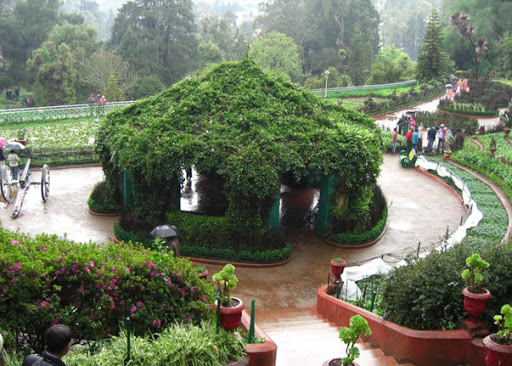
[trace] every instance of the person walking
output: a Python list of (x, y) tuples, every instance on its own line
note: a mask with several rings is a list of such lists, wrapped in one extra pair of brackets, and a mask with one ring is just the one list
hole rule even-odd
[(433, 127), (430, 127), (427, 133), (427, 139), (428, 141), (427, 146), (425, 152), (428, 153), (432, 152), (433, 150), (434, 143), (436, 138), (436, 130), (435, 126), (431, 126)]
[(34, 355), (30, 355), (26, 357), (21, 366), (67, 366), (62, 360), (62, 357), (68, 353), (71, 345), (71, 331), (68, 326), (61, 324), (57, 324), (48, 329), (45, 334), (46, 342), (46, 351), (43, 352), (41, 356)]
[(412, 148), (412, 139), (413, 131), (410, 129), (409, 129), (406, 134), (407, 149), (407, 153), (411, 153), (410, 152)]
[(437, 153), (442, 152), (440, 153), (444, 153), (444, 144), (446, 136), (446, 130), (447, 130), (444, 124), (441, 124), (440, 128), (437, 135), (438, 139), (438, 145), (436, 151)]
[(392, 134), (392, 154), (394, 155), (396, 150), (396, 146), (398, 133), (397, 132), (397, 128), (395, 127)]
[(7, 157), (7, 161), (9, 162), (9, 166), (11, 170), (13, 180), (18, 180), (18, 166), (19, 158), (17, 154), (16, 154), (14, 150), (11, 150)]
[(412, 149), (413, 149), (415, 154), (417, 154), (417, 145), (419, 141), (419, 134), (418, 129), (414, 129), (414, 131), (412, 135)]

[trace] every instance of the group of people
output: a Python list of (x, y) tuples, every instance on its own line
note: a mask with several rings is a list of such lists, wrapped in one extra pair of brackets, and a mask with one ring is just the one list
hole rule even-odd
[(406, 150), (408, 154), (412, 150), (415, 154), (422, 149), (422, 139), (426, 129), (427, 136), (427, 146), (423, 148), (423, 152), (430, 153), (434, 151), (434, 146), (437, 138), (436, 153), (444, 153), (449, 133), (448, 129), (443, 123), (439, 127), (432, 127), (425, 129), (421, 123), (419, 127), (416, 127), (416, 122), (413, 117), (409, 115), (404, 115), (398, 122), (392, 133), (392, 154), (395, 154), (398, 136), (404, 130), (407, 144)]
[(88, 101), (89, 105), (104, 106), (105, 106), (106, 102), (106, 100), (105, 96), (101, 94), (97, 94), (95, 98), (94, 96), (95, 95), (91, 93), (89, 96)]

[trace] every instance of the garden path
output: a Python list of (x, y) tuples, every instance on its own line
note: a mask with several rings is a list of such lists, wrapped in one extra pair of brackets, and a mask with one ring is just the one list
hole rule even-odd
[[(395, 261), (406, 253), (416, 250), (418, 240), (424, 246), (438, 241), (444, 234), (447, 226), (452, 229), (456, 227), (465, 211), (459, 200), (447, 188), (415, 171), (401, 168), (397, 157), (386, 154), (379, 181), (390, 205), (387, 231), (381, 240), (373, 246), (359, 250), (334, 248), (326, 244), (313, 233), (298, 230), (289, 234), (293, 249), (291, 261), (282, 267), (263, 269), (237, 268), (240, 284), (235, 293), (247, 303), (256, 298), (258, 309), (302, 308), (315, 306), (316, 290), (326, 282), (329, 259), (340, 255), (353, 263), (380, 256), (387, 253), (394, 253), (384, 257), (391, 261)], [(60, 235), (79, 242), (106, 242), (113, 234), (113, 224), (117, 219), (92, 216), (87, 211), (87, 199), (94, 185), (104, 178), (100, 167), (87, 167), (55, 170), (51, 171), (51, 195), (46, 205), (41, 202), (40, 192), (36, 187), (30, 188), (20, 215), (17, 219), (11, 219), (12, 205), (0, 210), (0, 220), (5, 228), (35, 234), (45, 233)], [(218, 271), (221, 266), (207, 265), (211, 274)], [(34, 172), (34, 179), (39, 180), (39, 172)]]

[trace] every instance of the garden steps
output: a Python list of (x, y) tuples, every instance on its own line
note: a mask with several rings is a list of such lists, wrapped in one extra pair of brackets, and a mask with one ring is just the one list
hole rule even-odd
[[(256, 321), (258, 325), (278, 346), (276, 366), (293, 366), (297, 365), (312, 366), (321, 365), (326, 360), (344, 356), (344, 345), (339, 338), (339, 327), (317, 315), (314, 308), (299, 309), (261, 310), (256, 312)], [(378, 366), (399, 365), (393, 357), (384, 355), (380, 349), (376, 349), (369, 343), (358, 341), (357, 346), (360, 350), (361, 354), (357, 361), (360, 366)], [(415, 366), (410, 364), (406, 366)]]

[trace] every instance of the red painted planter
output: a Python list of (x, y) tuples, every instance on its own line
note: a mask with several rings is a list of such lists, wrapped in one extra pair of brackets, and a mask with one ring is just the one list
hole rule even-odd
[(342, 262), (337, 262), (333, 260), (331, 260), (331, 271), (334, 276), (339, 277), (343, 272), (346, 265), (347, 264), (345, 260), (340, 261)]
[(491, 298), (491, 294), (489, 290), (482, 288), (485, 292), (481, 294), (477, 293), (470, 292), (467, 287), (463, 289), (462, 293), (464, 296), (464, 309), (469, 315), (477, 320), (482, 315), (486, 308), (488, 300)]
[(497, 335), (492, 333), (491, 335), (487, 336), (483, 341), (485, 348), (484, 354), (485, 362), (485, 366), (512, 366), (512, 346), (502, 345), (495, 342)]
[[(231, 331), (237, 329), (240, 325), (242, 321), (242, 313), (244, 309), (244, 305), (241, 299), (232, 296), (232, 302), (236, 303), (236, 305), (231, 307), (227, 307), (221, 306), (220, 309), (220, 317), (221, 327), (226, 330)], [(216, 301), (214, 307), (216, 311), (217, 308), (217, 303)]]
[(207, 280), (208, 272), (207, 268), (204, 268), (206, 269), (202, 272), (201, 273), (197, 272), (196, 273), (200, 279)]

